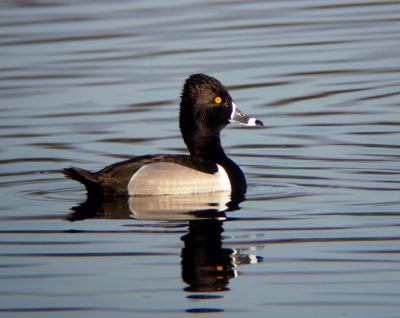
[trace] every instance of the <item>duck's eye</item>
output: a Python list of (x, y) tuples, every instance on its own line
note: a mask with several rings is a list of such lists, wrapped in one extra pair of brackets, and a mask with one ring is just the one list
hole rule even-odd
[(214, 98), (214, 102), (217, 104), (221, 104), (222, 102), (222, 98), (218, 96)]

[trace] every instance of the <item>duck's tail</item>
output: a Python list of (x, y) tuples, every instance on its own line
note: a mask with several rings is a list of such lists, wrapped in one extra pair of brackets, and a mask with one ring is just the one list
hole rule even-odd
[(79, 168), (73, 167), (69, 167), (71, 168), (66, 168), (62, 170), (62, 171), (66, 177), (80, 182), (84, 185), (89, 193), (92, 192), (96, 191), (96, 192), (100, 189), (101, 185), (101, 183), (96, 173), (90, 172), (90, 171)]

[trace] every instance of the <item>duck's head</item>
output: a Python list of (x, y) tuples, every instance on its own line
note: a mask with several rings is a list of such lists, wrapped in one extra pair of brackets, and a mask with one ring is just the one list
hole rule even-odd
[(197, 153), (195, 151), (203, 145), (211, 147), (213, 145), (220, 146), (220, 132), (228, 123), (233, 122), (248, 126), (263, 126), (263, 123), (259, 120), (249, 117), (242, 113), (233, 101), (229, 93), (222, 83), (216, 79), (210, 76), (202, 74), (194, 74), (187, 79), (183, 87), (181, 98), (179, 123), (183, 138), (192, 155)]

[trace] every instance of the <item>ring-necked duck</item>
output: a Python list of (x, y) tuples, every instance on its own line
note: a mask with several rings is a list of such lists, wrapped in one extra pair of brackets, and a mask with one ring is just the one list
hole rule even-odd
[(230, 159), (226, 155), (221, 145), (220, 132), (229, 122), (234, 122), (248, 126), (260, 126), (264, 124), (259, 120), (248, 117), (241, 112), (233, 101), (226, 88), (215, 78), (202, 74), (193, 74), (186, 80), (181, 97), (179, 121), (181, 133), (191, 155), (149, 155), (136, 157), (128, 160), (110, 165), (97, 172), (92, 172), (79, 168), (72, 167), (63, 170), (65, 175), (84, 184), (89, 195), (113, 196), (126, 195), (158, 195), (200, 193), (222, 191), (228, 191), (235, 195), (244, 195), (246, 191), (246, 179), (240, 168)]

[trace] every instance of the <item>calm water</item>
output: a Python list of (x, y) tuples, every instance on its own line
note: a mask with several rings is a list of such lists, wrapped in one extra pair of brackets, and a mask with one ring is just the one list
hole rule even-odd
[[(201, 312), (204, 316), (255, 317), (400, 317), (400, 1), (168, 1), (97, 1), (9, 0), (0, 3), (0, 195), (0, 317), (179, 317)], [(85, 192), (77, 183), (64, 179), (59, 169), (73, 165), (94, 170), (131, 156), (152, 153), (186, 153), (177, 124), (179, 96), (184, 79), (193, 72), (209, 73), (225, 83), (241, 109), (265, 122), (264, 129), (252, 129), (230, 126), (222, 133), (226, 151), (242, 168), (249, 182), (248, 197), (235, 212), (180, 213), (174, 216), (165, 208), (181, 202), (152, 202), (165, 207), (147, 214), (145, 209), (133, 214), (129, 201), (101, 207), (75, 208), (85, 200)]]

